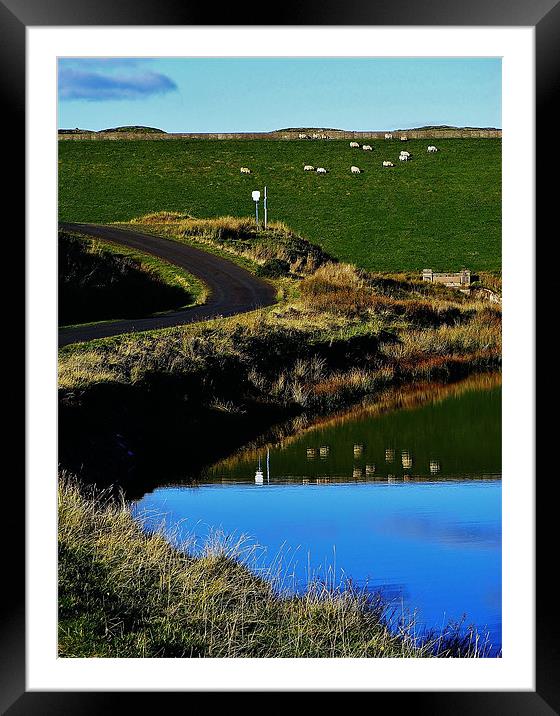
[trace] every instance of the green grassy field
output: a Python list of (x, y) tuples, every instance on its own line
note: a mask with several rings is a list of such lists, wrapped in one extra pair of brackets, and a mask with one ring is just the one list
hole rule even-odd
[[(92, 141), (63, 141), (59, 143), (59, 217), (61, 221), (107, 222), (125, 221), (152, 211), (184, 211), (197, 217), (246, 216), (254, 210), (250, 190), (269, 186), (269, 220), (283, 220), (294, 230), (342, 260), (376, 271), (420, 270), (426, 267), (442, 270), (457, 270), (464, 266), (476, 271), (499, 271), (501, 262), (501, 139), (444, 139), (434, 142), (440, 151), (432, 156), (425, 153), (429, 140), (374, 141), (372, 153), (350, 148), (348, 141), (310, 142), (258, 140)], [(327, 176), (303, 172), (304, 163), (328, 168)], [(412, 162), (398, 162), (398, 153), (404, 147), (413, 154)], [(357, 177), (349, 173), (353, 163), (365, 171)], [(386, 159), (394, 161), (396, 167), (387, 169), (380, 164)], [(240, 175), (240, 166), (251, 167), (251, 176)]]

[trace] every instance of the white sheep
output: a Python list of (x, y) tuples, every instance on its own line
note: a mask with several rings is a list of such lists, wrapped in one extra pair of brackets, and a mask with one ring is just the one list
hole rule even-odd
[(363, 150), (368, 151), (372, 151), (372, 149), (371, 145), (363, 145), (362, 148)]
[(406, 156), (408, 159), (411, 155), (410, 154), (410, 152), (403, 150), (400, 152), (400, 156)]
[(427, 147), (427, 152), (430, 153), (434, 153), (438, 151), (437, 147), (433, 145), (431, 145)]
[(407, 161), (409, 160), (409, 156), (405, 154), (401, 154), (400, 156), (399, 154), (399, 160), (402, 161)]
[(382, 167), (392, 167), (395, 165), (390, 161), (383, 161), (382, 165), (384, 166)]
[(245, 174), (251, 174), (251, 170), (249, 168), (245, 167), (241, 167), (240, 169), (240, 173)]
[(360, 174), (361, 172), (360, 168), (356, 166), (351, 166), (351, 173), (356, 174)]
[(353, 141), (351, 142), (350, 143), (350, 147), (353, 148), (359, 148), (359, 146), (360, 146), (358, 142)]
[(322, 167), (318, 167), (316, 170), (316, 173), (321, 174), (326, 174), (327, 172), (326, 168)]
[(311, 165), (305, 165), (304, 167), (304, 171), (313, 171), (315, 170), (313, 166)]
[(400, 137), (400, 141), (408, 141), (408, 137), (405, 135), (404, 135)]
[(385, 133), (384, 138), (387, 140), (393, 139), (393, 135), (390, 133)]

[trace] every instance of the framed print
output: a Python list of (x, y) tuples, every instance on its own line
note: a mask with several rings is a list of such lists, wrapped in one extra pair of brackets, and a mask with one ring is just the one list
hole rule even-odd
[[(545, 129), (558, 80), (558, 5), (548, 2), (499, 7), (438, 2), (349, 9), (336, 4), (281, 9), (272, 19), (225, 9), (218, 26), (198, 7), (145, 3), (43, 4), (2, 0), (5, 107), (26, 127), (26, 265), (27, 433), (26, 479), (12, 485), (7, 521), (13, 552), (14, 585), (2, 627), (2, 709), (11, 714), (114, 711), (127, 699), (187, 691), (373, 691), (432, 713), (558, 713), (558, 650), (543, 557), (537, 583), (535, 548), (552, 540), (550, 506), (541, 488), (537, 521), (534, 404), (535, 208), (552, 202), (553, 185), (535, 186), (536, 158), (543, 162)], [(21, 181), (7, 188), (22, 203)]]

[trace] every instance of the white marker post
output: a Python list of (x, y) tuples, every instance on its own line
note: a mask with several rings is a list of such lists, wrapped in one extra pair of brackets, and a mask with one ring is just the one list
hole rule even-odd
[(268, 216), (267, 209), (267, 188), (265, 185), (264, 190), (264, 225), (265, 231), (267, 228), (267, 220)]
[(256, 190), (255, 190), (253, 191), (252, 192), (252, 197), (255, 203), (256, 217), (256, 223), (257, 231), (259, 228), (258, 205), (258, 203), (260, 199), (260, 191)]

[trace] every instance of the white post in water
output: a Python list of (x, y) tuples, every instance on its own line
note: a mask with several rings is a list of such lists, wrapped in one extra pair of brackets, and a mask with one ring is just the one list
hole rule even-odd
[(268, 219), (267, 212), (267, 188), (265, 185), (264, 190), (264, 225), (265, 231), (267, 228), (267, 217)]
[(255, 203), (256, 217), (256, 223), (257, 231), (259, 228), (258, 205), (258, 203), (260, 199), (260, 191), (256, 190), (255, 190), (253, 191), (252, 192), (252, 197)]
[(268, 447), (267, 450), (267, 461), (266, 465), (267, 469), (267, 483), (271, 482), (270, 481), (270, 451)]

